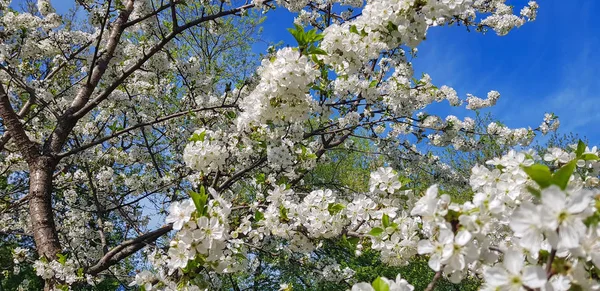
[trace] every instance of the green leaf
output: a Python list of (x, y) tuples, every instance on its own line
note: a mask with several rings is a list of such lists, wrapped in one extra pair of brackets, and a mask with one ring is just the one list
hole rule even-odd
[(552, 176), (551, 183), (558, 186), (563, 190), (565, 189), (568, 183), (569, 179), (573, 173), (576, 167), (576, 160), (572, 160), (572, 161), (566, 164), (556, 171)]
[(288, 210), (282, 205), (280, 205), (279, 212), (281, 219), (285, 222), (289, 221), (289, 219), (287, 215)]
[(351, 25), (350, 28), (350, 32), (357, 34), (360, 34), (357, 29), (356, 25)]
[(377, 227), (374, 228), (370, 230), (369, 235), (377, 237), (375, 236), (377, 236), (381, 235), (384, 231), (384, 229)]
[(352, 238), (347, 238), (347, 240), (352, 246), (356, 247), (358, 244), (360, 240), (360, 238), (356, 237), (350, 237)]
[(597, 160), (600, 158), (595, 154), (590, 153), (586, 154), (582, 154), (580, 158), (585, 161), (590, 161)]
[(207, 212), (207, 206), (208, 196), (204, 187), (205, 186), (201, 186), (200, 189), (200, 193), (199, 193), (192, 191), (189, 192), (190, 196), (192, 199), (197, 210), (198, 215), (201, 216), (206, 216)]
[(356, 237), (352, 237), (348, 238), (344, 233), (342, 236), (342, 241), (344, 244), (346, 246), (353, 250), (355, 250), (357, 246), (360, 241), (360, 238)]
[(207, 131), (204, 131), (200, 133), (201, 134), (195, 133), (193, 134), (192, 137), (189, 138), (189, 141), (194, 142), (200, 141), (201, 142), (205, 140), (206, 132)]
[(307, 33), (305, 32), (303, 27), (297, 24), (295, 24), (295, 29), (289, 28), (288, 30), (292, 35), (298, 43), (300, 47), (305, 47), (305, 46), (307, 43)]
[(328, 208), (328, 210), (331, 215), (336, 215), (334, 214), (338, 213), (344, 209), (346, 207), (342, 204), (338, 203), (329, 203)]
[(372, 80), (369, 85), (369, 88), (373, 88), (376, 87), (379, 82), (378, 80)]
[(523, 167), (523, 169), (531, 179), (535, 181), (542, 189), (547, 187), (550, 186), (552, 178), (552, 174), (547, 166), (540, 164), (535, 164), (529, 167)]
[(232, 120), (236, 118), (237, 117), (237, 113), (236, 115), (235, 111), (228, 111), (226, 112), (225, 113), (226, 117)]
[(578, 143), (577, 148), (575, 154), (576, 152), (576, 157), (581, 157), (581, 156), (584, 152), (586, 147), (585, 143), (581, 140), (579, 140)]
[(308, 43), (313, 42), (317, 39), (317, 35), (318, 35), (315, 29), (310, 29), (306, 34), (306, 40)]
[(260, 221), (264, 219), (264, 213), (261, 213), (263, 212), (257, 210), (254, 217), (255, 221), (256, 222)]
[(108, 127), (111, 131), (115, 132), (121, 130), (122, 128), (118, 123), (116, 120), (115, 122), (111, 123), (113, 124), (108, 126)]
[(256, 179), (255, 177), (257, 183), (260, 184), (264, 184), (266, 181), (266, 177), (265, 173), (259, 173), (258, 175), (257, 173)]
[(67, 256), (60, 253), (58, 253), (55, 255), (59, 258), (58, 259), (57, 261), (61, 264), (64, 265), (66, 263), (67, 257)]
[(389, 21), (386, 27), (387, 28), (389, 32), (398, 31), (398, 26), (392, 22), (390, 21)]
[(380, 276), (373, 281), (372, 286), (375, 291), (389, 291), (390, 289), (390, 288), (387, 282), (385, 282)]
[(383, 226), (386, 228), (389, 226), (390, 226), (389, 216), (387, 214), (383, 214), (382, 221)]
[(312, 47), (308, 49), (308, 54), (317, 55), (328, 55), (327, 52), (322, 49), (316, 47)]
[(584, 224), (588, 227), (592, 227), (598, 225), (600, 222), (600, 214), (599, 212), (595, 212), (593, 215), (588, 217), (584, 220)]

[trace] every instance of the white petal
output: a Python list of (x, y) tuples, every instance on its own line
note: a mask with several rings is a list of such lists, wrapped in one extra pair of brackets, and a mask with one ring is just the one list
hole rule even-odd
[(472, 236), (470, 232), (465, 230), (462, 230), (458, 232), (455, 238), (455, 241), (457, 245), (463, 246), (465, 245), (471, 240)]
[(539, 220), (538, 208), (533, 204), (527, 201), (522, 203), (520, 207), (512, 214), (510, 222), (510, 227), (516, 234), (520, 234), (525, 232), (534, 224)]
[(505, 269), (501, 267), (497, 266), (494, 266), (494, 267), (487, 269), (484, 274), (486, 283), (494, 287), (505, 285), (507, 285), (509, 280), (508, 275)]
[(437, 197), (438, 193), (438, 189), (437, 184), (435, 184), (431, 186), (426, 190), (426, 196), (433, 197)]
[(360, 282), (362, 283), (355, 284), (352, 288), (351, 290), (354, 291), (374, 291), (373, 287), (369, 284), (364, 282)]
[(576, 193), (569, 198), (571, 198), (567, 209), (569, 213), (573, 213), (574, 214), (582, 212), (589, 206), (592, 199), (591, 192), (585, 190), (581, 190)]
[[(583, 235), (582, 230), (576, 222), (574, 222), (569, 224), (565, 223), (562, 224), (559, 229), (559, 246), (566, 248), (575, 248), (579, 246), (579, 242), (582, 235)], [(585, 231), (585, 225), (584, 227), (583, 231)]]
[(184, 222), (183, 220), (176, 220), (173, 224), (173, 229), (176, 230), (181, 230), (183, 226)]
[(458, 271), (464, 269), (465, 265), (466, 265), (465, 260), (463, 255), (459, 254), (456, 254), (450, 258), (449, 262), (449, 266), (451, 266), (453, 270)]
[(524, 263), (524, 258), (522, 252), (512, 249), (505, 251), (504, 257), (503, 264), (505, 267), (511, 274), (516, 275), (520, 273)]
[(433, 270), (437, 272), (438, 271), (439, 271), (441, 267), (440, 256), (439, 254), (433, 254), (430, 258), (428, 262), (428, 266)]
[(543, 240), (543, 235), (539, 230), (535, 229), (529, 229), (522, 237), (519, 244), (524, 248), (532, 252), (532, 253), (536, 253), (539, 251), (541, 244)]
[(434, 247), (432, 243), (428, 240), (420, 240), (418, 244), (418, 253), (421, 254), (426, 254), (431, 253), (434, 251)]
[(540, 288), (545, 285), (547, 279), (545, 271), (539, 266), (526, 266), (523, 270), (523, 281), (526, 286), (532, 288)]
[(443, 244), (449, 244), (453, 243), (454, 239), (454, 235), (451, 230), (445, 229), (441, 229), (440, 232), (438, 239), (439, 242)]
[(543, 190), (542, 191), (542, 202), (545, 208), (553, 212), (559, 212), (565, 207), (566, 203), (566, 197), (565, 192), (558, 187), (553, 185)]

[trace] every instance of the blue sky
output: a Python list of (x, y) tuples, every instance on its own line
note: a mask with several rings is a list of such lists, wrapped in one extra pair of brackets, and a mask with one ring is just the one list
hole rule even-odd
[[(437, 27), (429, 30), (428, 39), (419, 46), (418, 58), (413, 60), (416, 74), (428, 72), (437, 86), (446, 85), (454, 87), (463, 99), (469, 93), (484, 98), (489, 90), (498, 90), (502, 96), (495, 107), (489, 110), (502, 122), (512, 127), (538, 127), (545, 112), (552, 112), (559, 116), (561, 123), (560, 133), (573, 132), (588, 138), (592, 144), (600, 144), (600, 134), (596, 134), (595, 129), (600, 123), (600, 41), (600, 23), (592, 18), (600, 11), (600, 0), (581, 0), (570, 3), (556, 1), (539, 1), (540, 7), (537, 20), (511, 32), (508, 36), (499, 37), (493, 32), (482, 34), (468, 31), (463, 27)], [(296, 44), (286, 28), (292, 27), (293, 15), (282, 8), (268, 13), (262, 38), (265, 42), (253, 46), (257, 53), (264, 52), (268, 43)], [(441, 115), (454, 114), (460, 118), (472, 114), (464, 109), (452, 108), (445, 103), (431, 107), (430, 111)], [(73, 2), (64, 0), (52, 0), (53, 4), (60, 10), (73, 6)], [(520, 0), (508, 0), (518, 10), (528, 1)]]
[[(463, 99), (469, 93), (484, 98), (489, 90), (498, 90), (502, 96), (495, 107), (489, 110), (502, 122), (512, 127), (537, 127), (541, 122), (545, 112), (552, 112), (559, 116), (561, 123), (560, 133), (574, 132), (589, 139), (592, 144), (600, 144), (600, 134), (595, 133), (600, 124), (600, 23), (593, 19), (600, 10), (600, 0), (581, 0), (568, 4), (563, 1), (539, 1), (540, 7), (537, 20), (527, 24), (503, 37), (499, 37), (493, 32), (482, 34), (468, 31), (463, 27), (437, 27), (429, 30), (428, 39), (419, 46), (418, 58), (413, 61), (416, 73), (428, 72), (437, 86), (446, 85), (454, 87)], [(292, 15), (281, 8), (267, 15), (263, 39), (275, 43), (281, 40), (287, 43), (295, 43), (285, 28), (291, 27)], [(430, 108), (438, 114), (453, 114), (461, 118), (470, 114), (467, 110), (452, 108), (445, 103)], [(507, 0), (509, 4), (514, 4), (518, 12), (526, 1)]]

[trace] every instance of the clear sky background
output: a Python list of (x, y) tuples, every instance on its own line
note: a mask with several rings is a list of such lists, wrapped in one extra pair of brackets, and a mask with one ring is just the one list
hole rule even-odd
[[(540, 6), (537, 20), (514, 30), (506, 36), (499, 37), (492, 30), (486, 34), (469, 32), (463, 27), (436, 27), (429, 30), (428, 39), (419, 46), (418, 58), (412, 60), (418, 77), (422, 71), (430, 74), (436, 86), (447, 85), (456, 89), (463, 100), (468, 92), (483, 99), (491, 89), (502, 93), (497, 105), (489, 110), (499, 120), (511, 127), (537, 127), (541, 122), (545, 112), (552, 112), (559, 116), (561, 122), (560, 133), (573, 132), (588, 138), (591, 144), (600, 144), (600, 22), (595, 20), (600, 10), (600, 0), (576, 0), (570, 1), (550, 0), (538, 2)], [(267, 14), (263, 36), (264, 40), (274, 43), (282, 40), (293, 45), (294, 41), (285, 28), (292, 26), (293, 15), (282, 8)], [(450, 107), (446, 102), (429, 108), (431, 112), (443, 115), (453, 114), (461, 118), (472, 115), (470, 111)], [(508, 4), (514, 4), (516, 14), (527, 1), (507, 0)], [(264, 50), (264, 46), (256, 46)]]
[[(574, 0), (570, 1), (550, 0), (538, 2), (540, 6), (537, 20), (511, 32), (508, 36), (499, 37), (493, 31), (486, 34), (469, 32), (463, 27), (436, 27), (429, 30), (428, 39), (419, 46), (418, 58), (413, 60), (417, 77), (422, 72), (428, 72), (437, 86), (447, 85), (456, 89), (463, 100), (468, 92), (484, 99), (490, 90), (498, 90), (502, 95), (496, 106), (489, 110), (499, 120), (511, 127), (538, 127), (545, 112), (552, 112), (559, 116), (561, 122), (560, 133), (574, 132), (589, 139), (591, 144), (600, 144), (600, 22), (594, 19), (600, 11), (600, 0)], [(264, 52), (268, 44), (282, 42), (295, 46), (295, 42), (287, 30), (292, 24), (294, 15), (282, 8), (268, 13), (261, 38), (266, 42), (254, 45), (256, 53)], [(470, 111), (451, 107), (444, 103), (427, 109), (433, 113), (444, 115), (453, 114), (461, 118), (472, 115)], [(52, 0), (53, 5), (60, 11), (73, 7), (73, 0)], [(507, 0), (508, 4), (514, 4), (516, 14), (527, 0)]]

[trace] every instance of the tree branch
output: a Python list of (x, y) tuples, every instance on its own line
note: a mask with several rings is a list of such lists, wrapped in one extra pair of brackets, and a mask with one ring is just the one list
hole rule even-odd
[(134, 239), (128, 240), (124, 242), (112, 249), (101, 258), (97, 263), (86, 270), (86, 273), (92, 275), (96, 275), (129, 256), (151, 243), (155, 242), (160, 237), (172, 230), (172, 225), (170, 224), (140, 236)]
[(426, 289), (423, 290), (425, 291), (433, 291), (438, 280), (441, 278), (442, 272), (440, 269), (439, 271), (437, 271), (432, 279), (432, 281), (427, 285)]
[(2, 117), (6, 129), (15, 140), (17, 145), (20, 149), (25, 159), (29, 162), (34, 160), (39, 154), (36, 144), (29, 139), (19, 117), (12, 107), (8, 95), (5, 90), (3, 85), (0, 84), (0, 117)]
[(124, 30), (123, 26), (127, 21), (134, 8), (133, 0), (129, 0), (125, 5), (125, 9), (121, 11), (114, 23), (107, 42), (106, 48), (103, 55), (99, 58), (90, 75), (86, 82), (77, 93), (71, 104), (61, 117), (55, 129), (44, 145), (43, 149), (45, 153), (54, 154), (59, 152), (64, 145), (70, 133), (76, 124), (78, 118), (73, 115), (88, 103), (90, 97), (102, 78), (107, 69), (109, 64), (113, 57), (120, 40), (122, 34)]
[(208, 110), (212, 110), (224, 108), (228, 108), (235, 107), (232, 105), (225, 105), (223, 106), (211, 107), (199, 108), (180, 112), (159, 118), (157, 118), (153, 121), (143, 122), (121, 130), (117, 131), (110, 135), (89, 143), (82, 146), (63, 153), (56, 155), (60, 159), (72, 155), (92, 147), (129, 132), (136, 129), (147, 126), (167, 121), (171, 119), (186, 115), (192, 113)]
[(142, 17), (137, 18), (128, 22), (123, 25), (124, 29), (132, 26), (138, 23), (157, 15), (161, 12), (177, 4), (183, 3), (183, 1), (171, 1), (171, 3), (162, 5), (155, 10), (153, 12)]
[[(141, 68), (146, 62), (179, 34), (190, 28), (205, 22), (217, 19), (221, 17), (238, 13), (243, 10), (249, 9), (255, 6), (255, 4), (248, 4), (239, 7), (207, 16), (204, 16), (189, 22), (175, 29), (159, 42), (155, 45), (141, 58), (137, 62), (127, 69), (111, 84), (107, 86), (105, 90), (92, 100), (72, 115), (76, 118), (80, 118), (89, 112), (104, 100), (132, 74)], [(268, 0), (263, 3), (271, 2), (273, 0)]]
[(257, 167), (261, 164), (267, 161), (267, 157), (265, 156), (263, 157), (262, 157), (258, 160), (248, 167), (236, 173), (231, 177), (219, 186), (217, 189), (219, 192), (229, 187), (244, 175), (248, 172)]

